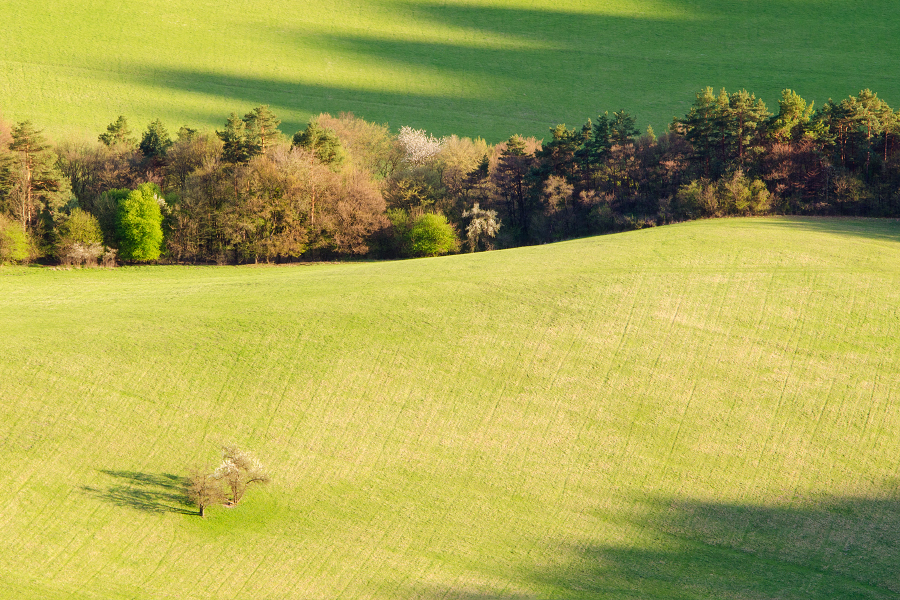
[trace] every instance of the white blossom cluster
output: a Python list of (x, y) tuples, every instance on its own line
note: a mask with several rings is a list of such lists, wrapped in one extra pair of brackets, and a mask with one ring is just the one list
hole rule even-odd
[(438, 139), (422, 130), (417, 130), (407, 126), (402, 126), (397, 138), (405, 151), (404, 162), (414, 165), (421, 165), (440, 152), (444, 142), (444, 138)]
[(473, 252), (478, 248), (479, 241), (483, 241), (487, 238), (491, 238), (495, 237), (499, 230), (501, 225), (501, 221), (497, 219), (497, 212), (493, 210), (485, 210), (480, 208), (479, 203), (475, 203), (472, 209), (463, 212), (463, 218), (472, 218), (466, 229), (466, 232), (470, 248)]

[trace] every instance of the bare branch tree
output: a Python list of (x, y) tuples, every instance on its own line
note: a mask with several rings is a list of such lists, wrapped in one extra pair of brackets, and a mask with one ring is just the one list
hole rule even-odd
[(187, 488), (186, 492), (188, 497), (198, 508), (200, 518), (204, 517), (206, 506), (225, 501), (225, 494), (220, 480), (213, 474), (209, 474), (198, 469), (194, 469), (189, 476)]

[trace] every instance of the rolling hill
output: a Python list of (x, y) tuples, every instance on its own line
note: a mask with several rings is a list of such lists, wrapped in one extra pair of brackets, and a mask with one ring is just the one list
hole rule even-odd
[[(900, 497), (898, 491), (900, 356), (900, 225), (895, 221), (768, 218), (702, 221), (544, 246), (414, 261), (271, 267), (150, 267), (71, 271), (21, 267), (0, 269), (0, 562), (0, 598), (372, 598), (513, 599), (536, 598), (896, 598), (900, 593)], [(251, 490), (237, 508), (215, 507), (201, 520), (181, 498), (180, 481), (192, 465), (216, 464), (224, 442), (253, 451), (271, 469), (272, 484)]]
[(625, 109), (637, 116), (641, 130), (650, 124), (659, 132), (677, 115), (683, 115), (702, 87), (748, 88), (774, 107), (782, 89), (790, 87), (819, 106), (830, 97), (840, 99), (869, 87), (894, 106), (900, 103), (900, 79), (894, 66), (900, 45), (893, 1), (777, 0), (761, 3), (738, 0), (338, 0), (332, 2), (257, 0), (155, 0), (24, 0), (0, 3), (0, 19), (6, 25), (0, 37), (0, 114), (11, 121), (29, 119), (55, 136), (94, 137), (121, 113), (139, 130), (158, 117), (174, 132), (182, 124), (204, 128), (221, 127), (232, 110), (241, 115), (258, 104), (271, 104), (289, 135), (303, 127), (311, 114), (350, 111), (371, 121), (425, 128), (438, 135), (481, 136), (494, 143), (517, 133), (546, 137), (548, 126), (561, 121), (575, 127), (601, 112)]

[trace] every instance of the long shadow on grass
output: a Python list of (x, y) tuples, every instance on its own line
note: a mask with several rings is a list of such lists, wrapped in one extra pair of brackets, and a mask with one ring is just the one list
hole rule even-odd
[(186, 494), (187, 482), (186, 478), (166, 473), (149, 473), (130, 471), (101, 470), (99, 472), (112, 478), (115, 482), (103, 489), (85, 486), (80, 489), (98, 499), (120, 506), (151, 513), (161, 513), (170, 512), (182, 514), (196, 514), (196, 510), (191, 510), (191, 503)]
[[(648, 6), (632, 14), (536, 9), (485, 4), (384, 0), (379, 3), (385, 13), (414, 31), (417, 23), (453, 27), (447, 34), (411, 39), (395, 34), (349, 29), (325, 30), (321, 26), (289, 27), (274, 33), (283, 48), (310, 55), (310, 72), (287, 73), (242, 69), (238, 58), (232, 73), (178, 67), (153, 69), (142, 63), (127, 66), (113, 76), (160, 88), (233, 99), (238, 113), (265, 102), (277, 112), (353, 111), (370, 120), (390, 122), (394, 129), (406, 124), (429, 129), (438, 134), (482, 135), (497, 142), (516, 132), (545, 136), (550, 125), (563, 121), (574, 127), (606, 110), (628, 109), (641, 122), (664, 126), (674, 114), (683, 114), (702, 86), (746, 87), (772, 103), (786, 84), (821, 102), (816, 93), (838, 97), (858, 91), (856, 87), (836, 90), (822, 83), (822, 63), (829, 63), (829, 72), (856, 72), (870, 53), (892, 57), (890, 41), (861, 48), (862, 59), (845, 48), (834, 50), (835, 38), (828, 29), (815, 25), (824, 10), (833, 21), (864, 29), (856, 20), (837, 18), (834, 3), (799, 9), (794, 0), (778, 0), (748, 9), (745, 3), (731, 3), (727, 9), (716, 9), (716, 4), (671, 0), (658, 3), (665, 11)], [(359, 75), (338, 84), (318, 80), (328, 69), (321, 63), (333, 61), (359, 66)], [(865, 83), (890, 100), (897, 82), (881, 67), (867, 70)], [(290, 135), (306, 123), (286, 120), (281, 129)], [(227, 115), (197, 115), (200, 119), (223, 123)], [(839, 39), (853, 39), (872, 32), (854, 30)], [(277, 64), (278, 54), (266, 57)]]
[(900, 220), (894, 219), (852, 218), (836, 217), (807, 217), (803, 218), (780, 218), (769, 221), (770, 225), (783, 228), (861, 238), (895, 242), (900, 242)]
[(512, 577), (512, 588), (535, 590), (532, 596), (482, 590), (434, 589), (418, 593), (430, 598), (476, 600), (543, 597), (580, 599), (597, 598), (657, 600), (733, 599), (826, 600), (869, 599), (883, 600), (900, 598), (900, 501), (896, 496), (883, 498), (828, 497), (808, 500), (797, 505), (773, 506), (670, 500), (646, 502), (646, 512), (634, 520), (634, 538), (614, 546), (590, 540), (563, 550), (561, 561), (552, 568), (537, 567)]

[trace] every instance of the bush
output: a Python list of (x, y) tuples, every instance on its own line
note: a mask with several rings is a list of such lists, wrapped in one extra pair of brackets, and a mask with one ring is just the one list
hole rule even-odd
[(129, 193), (127, 197), (119, 202), (117, 213), (117, 227), (119, 235), (119, 251), (121, 259), (132, 261), (151, 261), (159, 259), (163, 239), (161, 203), (164, 203), (160, 189), (155, 184), (145, 183)]
[(408, 234), (408, 252), (410, 256), (422, 257), (442, 255), (457, 251), (459, 246), (455, 231), (444, 216), (440, 214), (423, 214), (414, 220)]
[(66, 220), (62, 222), (58, 228), (58, 239), (56, 247), (56, 253), (62, 264), (78, 266), (96, 266), (97, 260), (103, 252), (103, 238), (98, 220), (90, 214), (76, 207)]
[(22, 226), (17, 222), (9, 219), (0, 213), (0, 264), (16, 262), (26, 262), (32, 258), (32, 244), (27, 234)]

